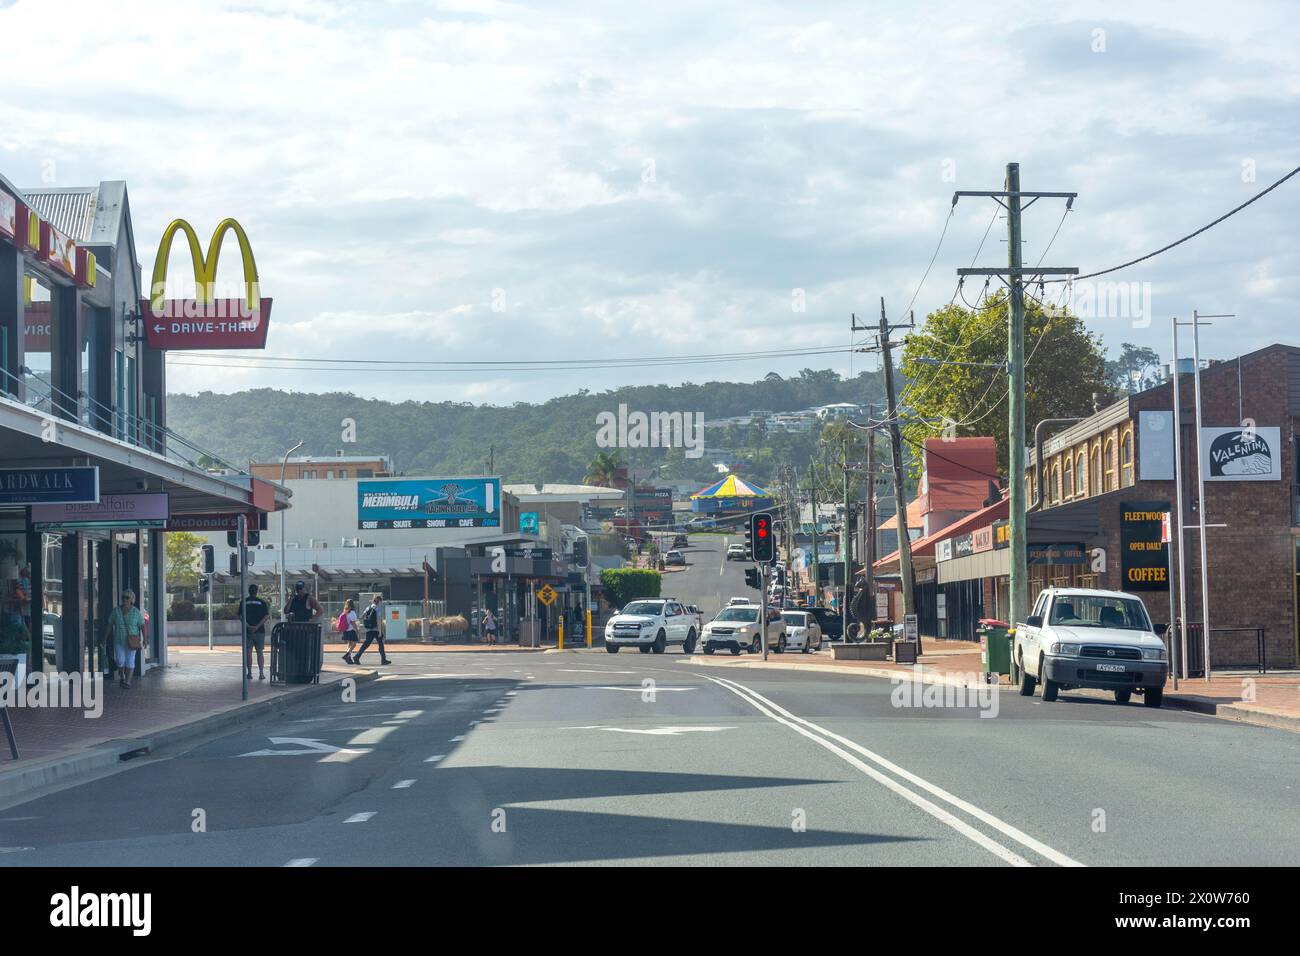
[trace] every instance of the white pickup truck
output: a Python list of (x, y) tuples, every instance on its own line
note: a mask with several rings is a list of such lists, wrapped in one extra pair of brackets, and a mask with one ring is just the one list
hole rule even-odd
[(663, 654), (669, 644), (681, 644), (684, 654), (693, 654), (698, 636), (698, 623), (696, 615), (675, 599), (638, 599), (630, 602), (607, 622), (605, 630), (605, 645), (608, 653), (617, 653), (622, 646), (636, 646), (643, 653)]
[(1113, 690), (1117, 702), (1128, 703), (1134, 690), (1142, 694), (1145, 706), (1160, 707), (1168, 671), (1167, 652), (1163, 642), (1156, 634), (1141, 599), (1123, 592), (1073, 588), (1048, 588), (1040, 592), (1027, 619), (1015, 627), (1012, 682), (1018, 682), (1021, 696), (1032, 696), (1036, 686), (1041, 683), (1043, 701), (1055, 701), (1059, 691), (1079, 687)]

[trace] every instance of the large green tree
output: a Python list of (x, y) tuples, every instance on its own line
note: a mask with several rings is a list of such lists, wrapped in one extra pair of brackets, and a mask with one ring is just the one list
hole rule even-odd
[(173, 591), (196, 586), (198, 581), (198, 564), (199, 550), (206, 540), (203, 536), (189, 532), (176, 531), (165, 534), (165, 577), (167, 590)]
[[(929, 314), (922, 328), (907, 337), (900, 368), (909, 383), (902, 396), (904, 438), (916, 450), (925, 438), (947, 434), (955, 437), (992, 436), (996, 442), (1000, 473), (1006, 473), (1008, 457), (1008, 374), (999, 365), (1006, 362), (1008, 310), (1005, 292), (985, 299), (976, 310), (953, 304)], [(1095, 401), (1108, 402), (1111, 394), (1101, 338), (1088, 331), (1080, 319), (1066, 312), (1046, 309), (1027, 297), (1025, 316), (1025, 400), (1026, 442), (1031, 442), (1035, 425), (1043, 419), (1087, 416), (1093, 411)], [(932, 364), (933, 360), (984, 364)]]

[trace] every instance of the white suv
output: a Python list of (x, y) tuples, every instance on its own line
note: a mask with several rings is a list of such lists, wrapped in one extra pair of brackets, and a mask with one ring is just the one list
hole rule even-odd
[(663, 654), (669, 644), (681, 644), (685, 654), (693, 654), (698, 635), (696, 616), (675, 599), (638, 599), (630, 602), (607, 622), (605, 630), (605, 645), (608, 653), (617, 653), (622, 646), (636, 646), (643, 653)]
[(1048, 588), (1040, 593), (1028, 618), (1016, 627), (1013, 650), (1013, 682), (1018, 679), (1021, 696), (1032, 696), (1035, 686), (1041, 683), (1043, 701), (1055, 701), (1060, 690), (1083, 687), (1113, 690), (1117, 702), (1128, 703), (1134, 690), (1142, 694), (1145, 706), (1160, 707), (1168, 672), (1167, 653), (1164, 643), (1156, 634), (1141, 599), (1125, 592), (1086, 589)]
[[(757, 654), (762, 646), (760, 635), (760, 607), (754, 604), (730, 605), (723, 609), (714, 620), (705, 626), (701, 640), (704, 653), (708, 655), (721, 648), (729, 649), (733, 655), (739, 655), (743, 649)], [(767, 646), (779, 654), (786, 648), (786, 625), (779, 612), (769, 613), (767, 621)]]

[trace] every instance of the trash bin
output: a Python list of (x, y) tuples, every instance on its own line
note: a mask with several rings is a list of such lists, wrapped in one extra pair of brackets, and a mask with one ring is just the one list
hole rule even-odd
[(272, 632), (271, 683), (297, 684), (318, 683), (323, 660), (322, 629), (318, 622), (281, 622), (274, 625)]
[(1011, 649), (1012, 643), (1009, 633), (1009, 625), (1005, 622), (994, 619), (980, 619), (977, 631), (980, 640), (983, 671), (987, 675), (1011, 674)]

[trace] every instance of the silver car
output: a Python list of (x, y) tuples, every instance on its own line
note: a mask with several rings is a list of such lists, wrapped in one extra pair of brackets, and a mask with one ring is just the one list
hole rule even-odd
[(815, 617), (806, 611), (790, 610), (782, 610), (781, 616), (786, 626), (786, 647), (791, 650), (798, 650), (802, 653), (821, 650), (823, 638), (821, 628)]

